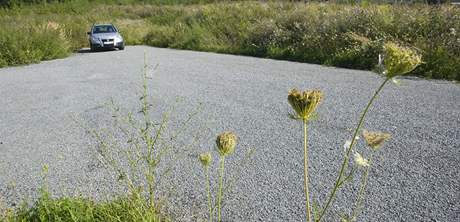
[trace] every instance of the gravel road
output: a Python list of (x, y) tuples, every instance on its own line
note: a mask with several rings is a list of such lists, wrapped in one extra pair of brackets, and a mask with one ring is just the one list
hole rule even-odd
[[(310, 124), (310, 159), (311, 188), (314, 200), (323, 202), (337, 174), (337, 168), (343, 153), (343, 143), (348, 139), (362, 109), (382, 79), (370, 72), (326, 67), (315, 65), (238, 56), (137, 46), (120, 51), (75, 54), (71, 57), (25, 66), (0, 69), (0, 195), (8, 205), (13, 205), (24, 199), (34, 200), (42, 183), (41, 169), (46, 163), (49, 167), (48, 180), (51, 192), (57, 196), (81, 194), (98, 198), (103, 198), (120, 190), (111, 173), (99, 163), (93, 140), (79, 124), (83, 123), (95, 128), (108, 128), (111, 124), (111, 113), (104, 104), (112, 99), (128, 110), (135, 110), (138, 103), (144, 52), (150, 66), (159, 65), (155, 71), (150, 71), (149, 83), (156, 117), (180, 96), (171, 129), (198, 106), (202, 110), (193, 120), (185, 135), (203, 132), (197, 145), (177, 162), (171, 174), (162, 180), (161, 187), (166, 207), (178, 221), (200, 221), (206, 211), (206, 201), (202, 183), (203, 173), (195, 154), (214, 149), (214, 137), (223, 130), (232, 130), (239, 136), (239, 142), (236, 153), (228, 158), (226, 171), (231, 177), (237, 170), (241, 159), (251, 146), (256, 150), (251, 163), (245, 166), (234, 189), (225, 195), (224, 221), (302, 221), (304, 217), (302, 127), (300, 123), (288, 118), (287, 92), (294, 87), (305, 89), (319, 88), (324, 92), (324, 100), (319, 109), (319, 118)], [(400, 81), (402, 85), (388, 84), (372, 108), (365, 124), (366, 129), (390, 132), (393, 137), (383, 148), (371, 171), (368, 194), (360, 221), (460, 221), (460, 85), (451, 82), (407, 78)], [(338, 195), (332, 212), (347, 212), (356, 197), (349, 192), (358, 188), (351, 185)], [(361, 138), (357, 147), (360, 151), (366, 149)], [(359, 176), (352, 183), (358, 184)], [(187, 137), (180, 142), (188, 143)]]

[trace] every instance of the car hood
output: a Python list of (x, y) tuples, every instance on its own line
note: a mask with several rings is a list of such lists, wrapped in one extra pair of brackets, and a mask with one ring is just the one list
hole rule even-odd
[(111, 38), (121, 38), (121, 36), (117, 33), (99, 33), (95, 34), (92, 34), (92, 37), (104, 39)]

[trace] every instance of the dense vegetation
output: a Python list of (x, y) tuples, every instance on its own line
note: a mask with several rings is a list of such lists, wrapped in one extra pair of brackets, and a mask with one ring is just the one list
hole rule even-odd
[[(216, 0), (0, 0), (0, 7), (5, 7), (10, 8), (15, 7), (19, 7), (27, 5), (45, 4), (54, 3), (66, 3), (74, 1), (75, 2), (88, 1), (92, 3), (116, 4), (130, 4), (139, 3), (146, 4), (165, 5), (188, 4), (200, 4), (216, 2)], [(237, 0), (227, 0), (230, 1), (239, 1)]]
[(2, 216), (0, 213), (0, 221), (12, 222), (35, 221), (85, 221), (104, 222), (111, 221), (115, 222), (148, 221), (154, 222), (167, 221), (169, 220), (160, 217), (157, 212), (150, 210), (145, 199), (137, 198), (133, 196), (125, 197), (120, 197), (114, 200), (109, 201), (97, 202), (92, 199), (81, 197), (73, 197), (53, 198), (45, 190), (35, 204), (31, 207), (24, 205), (19, 208), (14, 212), (11, 209)]
[(188, 2), (184, 1), (151, 0), (156, 4), (128, 4), (129, 0), (124, 0), (119, 4), (104, 4), (85, 1), (41, 4), (32, 6), (14, 7), (0, 10), (0, 66), (24, 64), (50, 59), (63, 57), (74, 51), (87, 46), (87, 38), (84, 34), (93, 22), (112, 22), (119, 26), (128, 44), (145, 44), (154, 46), (248, 55), (305, 62), (360, 69), (373, 69), (377, 63), (376, 59), (382, 50), (382, 42), (390, 40), (418, 48), (422, 54), (425, 63), (411, 73), (414, 75), (428, 77), (460, 80), (460, 39), (457, 32), (460, 28), (460, 8), (447, 5), (434, 7), (426, 5), (354, 5), (334, 4), (274, 2), (269, 3), (244, 1), (206, 4), (176, 5), (160, 5), (163, 3)]

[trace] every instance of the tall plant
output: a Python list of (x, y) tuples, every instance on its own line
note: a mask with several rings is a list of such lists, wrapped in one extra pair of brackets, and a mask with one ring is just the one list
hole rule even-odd
[(208, 152), (200, 154), (199, 159), (203, 166), (205, 170), (206, 188), (208, 205), (209, 217), (209, 222), (212, 222), (213, 214), (212, 200), (211, 193), (211, 185), (209, 171), (209, 166), (211, 165), (212, 161), (212, 156), (210, 152)]
[[(216, 139), (217, 150), (219, 154), (220, 158), (219, 163), (219, 176), (217, 198), (217, 210), (218, 216), (217, 220), (220, 222), (221, 220), (222, 200), (224, 188), (224, 173), (225, 159), (227, 155), (233, 154), (237, 143), (237, 137), (233, 132), (227, 131), (218, 135)], [(199, 155), (199, 159), (203, 166), (205, 170), (206, 182), (206, 187), (208, 203), (209, 217), (209, 221), (211, 222), (213, 217), (214, 208), (212, 204), (211, 190), (209, 170), (209, 167), (212, 161), (212, 157), (211, 153), (207, 152)], [(228, 189), (228, 186), (225, 188)]]
[[(383, 70), (382, 74), (384, 79), (373, 95), (364, 109), (360, 117), (351, 139), (346, 144), (346, 150), (337, 178), (323, 207), (317, 213), (316, 218), (312, 219), (310, 204), (308, 174), (307, 125), (322, 98), (322, 93), (318, 90), (309, 90), (302, 92), (296, 89), (290, 91), (288, 97), (288, 101), (296, 113), (298, 119), (303, 120), (304, 132), (304, 187), (306, 199), (306, 216), (308, 222), (314, 221), (318, 222), (322, 220), (334, 200), (338, 190), (350, 179), (354, 171), (352, 170), (346, 174), (352, 151), (364, 122), (366, 115), (375, 100), (386, 84), (391, 80), (396, 81), (396, 77), (409, 73), (422, 63), (421, 57), (416, 49), (408, 47), (402, 46), (396, 43), (389, 42), (384, 45), (384, 55), (380, 57), (379, 62)], [(350, 217), (346, 217), (345, 220), (356, 220), (362, 201), (367, 183), (370, 163), (372, 158), (366, 159), (360, 154), (355, 151), (354, 158), (356, 166), (365, 168), (364, 173), (355, 205)], [(383, 142), (389, 138), (389, 134), (365, 131), (363, 135), (370, 147), (375, 151)]]
[(217, 198), (218, 198), (217, 202), (218, 206), (218, 222), (222, 221), (221, 220), (221, 209), (223, 190), (224, 180), (223, 182), (224, 175), (225, 157), (233, 153), (237, 142), (237, 139), (235, 134), (231, 132), (225, 132), (217, 136), (216, 142), (217, 146), (217, 147), (220, 157), (220, 166), (219, 171), (220, 169), (219, 180), (219, 186)]
[[(171, 116), (175, 110), (175, 105), (168, 111), (164, 112), (159, 119), (152, 118), (153, 107), (151, 103), (151, 97), (149, 91), (149, 78), (148, 74), (149, 68), (146, 55), (144, 55), (144, 65), (142, 75), (142, 91), (139, 99), (140, 107), (137, 115), (130, 112), (126, 115), (112, 100), (110, 105), (113, 110), (114, 126), (117, 128), (106, 131), (101, 129), (86, 128), (95, 139), (98, 145), (98, 157), (100, 161), (115, 172), (119, 181), (125, 183), (134, 202), (146, 198), (143, 208), (148, 210), (151, 215), (156, 215), (160, 205), (156, 196), (157, 189), (161, 181), (159, 179), (164, 178), (172, 168), (177, 160), (187, 153), (188, 149), (196, 144), (201, 133), (198, 129), (192, 136), (192, 142), (187, 144), (179, 144), (178, 141), (185, 133), (190, 123), (198, 113), (199, 109), (187, 115), (185, 120), (179, 122), (179, 127), (172, 129), (168, 128)], [(171, 153), (179, 147), (181, 148), (180, 152)], [(164, 171), (159, 168), (160, 162), (164, 168)], [(172, 159), (169, 161), (162, 161), (167, 157)], [(115, 135), (121, 137), (116, 139)]]
[(302, 92), (296, 89), (292, 89), (289, 93), (288, 97), (288, 101), (296, 113), (296, 118), (301, 119), (303, 123), (304, 143), (304, 187), (306, 206), (306, 213), (307, 221), (310, 222), (312, 221), (311, 213), (310, 200), (309, 187), (308, 164), (308, 151), (307, 130), (307, 126), (308, 122), (312, 117), (317, 107), (322, 99), (322, 95), (321, 91), (317, 90), (306, 91)]

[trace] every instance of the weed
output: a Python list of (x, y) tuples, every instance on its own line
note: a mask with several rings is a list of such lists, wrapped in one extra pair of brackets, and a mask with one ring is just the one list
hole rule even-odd
[(200, 154), (199, 158), (205, 170), (206, 184), (207, 200), (208, 204), (209, 216), (209, 222), (212, 222), (213, 214), (213, 210), (212, 203), (210, 179), (209, 171), (209, 167), (212, 161), (212, 157), (211, 153), (207, 152), (207, 153)]
[(322, 99), (322, 94), (320, 90), (316, 90), (301, 92), (296, 89), (294, 89), (289, 92), (288, 101), (296, 113), (297, 116), (294, 116), (298, 119), (301, 119), (303, 123), (304, 135), (304, 187), (306, 199), (306, 207), (307, 221), (310, 222), (312, 221), (311, 213), (309, 188), (308, 165), (308, 158), (307, 127), (307, 123), (312, 117), (317, 107)]
[[(347, 172), (350, 157), (367, 113), (377, 96), (388, 82), (396, 77), (409, 73), (422, 63), (421, 57), (416, 49), (405, 47), (392, 42), (388, 42), (384, 44), (385, 53), (382, 65), (384, 80), (373, 95), (362, 113), (351, 140), (346, 142), (346, 152), (343, 161), (339, 170), (338, 176), (322, 209), (313, 211), (316, 218), (312, 219), (311, 213), (308, 186), (307, 123), (321, 100), (321, 92), (316, 90), (301, 92), (296, 89), (290, 91), (288, 97), (288, 101), (296, 113), (296, 115), (292, 115), (295, 119), (299, 119), (303, 120), (304, 130), (304, 169), (307, 221), (314, 221), (318, 222), (322, 220), (334, 200), (338, 190), (351, 178), (355, 171), (353, 167)], [(342, 216), (342, 221), (355, 221), (361, 208), (363, 198), (368, 179), (369, 169), (371, 165), (372, 155), (368, 161), (359, 152), (354, 152), (354, 161), (357, 166), (365, 169), (362, 179), (360, 187), (351, 216)], [(378, 132), (371, 132), (364, 130), (363, 135), (367, 144), (373, 151), (377, 151), (384, 142), (390, 138), (389, 134)]]

